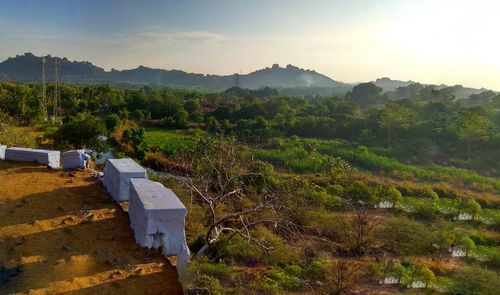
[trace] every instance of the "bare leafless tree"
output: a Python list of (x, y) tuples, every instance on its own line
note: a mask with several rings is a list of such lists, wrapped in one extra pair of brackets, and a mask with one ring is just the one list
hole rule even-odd
[(292, 230), (294, 226), (291, 222), (287, 222), (284, 214), (285, 208), (279, 204), (276, 192), (268, 192), (264, 194), (248, 193), (245, 182), (256, 177), (263, 177), (258, 173), (248, 173), (247, 167), (251, 159), (244, 163), (240, 160), (239, 149), (235, 138), (220, 138), (216, 140), (208, 140), (200, 141), (197, 145), (196, 151), (191, 155), (190, 164), (191, 170), (181, 182), (192, 192), (194, 197), (203, 204), (207, 211), (207, 231), (204, 238), (205, 245), (198, 251), (198, 255), (204, 255), (209, 247), (224, 239), (229, 240), (238, 235), (266, 250), (273, 249), (266, 241), (258, 239), (252, 235), (252, 229), (260, 225), (266, 225), (282, 230)]
[(341, 220), (342, 224), (342, 235), (352, 254), (359, 255), (363, 253), (363, 249), (372, 241), (374, 230), (380, 223), (379, 219), (367, 208), (363, 206), (356, 206), (348, 202), (347, 206), (351, 214)]
[(323, 281), (321, 285), (318, 289), (318, 293), (331, 295), (335, 295), (350, 294), (351, 291), (363, 269), (361, 264), (355, 261), (350, 260), (332, 259), (326, 264), (326, 267), (324, 269), (324, 276)]

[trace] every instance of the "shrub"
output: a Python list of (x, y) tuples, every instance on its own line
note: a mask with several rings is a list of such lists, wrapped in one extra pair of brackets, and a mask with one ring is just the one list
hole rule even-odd
[(104, 122), (108, 131), (111, 132), (115, 130), (120, 126), (121, 122), (121, 120), (119, 116), (115, 114), (112, 114), (105, 117)]
[(105, 126), (97, 119), (87, 114), (79, 114), (76, 116), (70, 116), (65, 118), (62, 125), (54, 135), (56, 145), (62, 148), (66, 147), (75, 148), (89, 148), (101, 151), (105, 149), (106, 145), (104, 138), (105, 138), (106, 132)]
[(439, 195), (430, 188), (426, 188), (421, 190), (418, 192), (418, 197), (428, 199), (435, 201), (439, 199)]
[(201, 294), (216, 295), (220, 295), (224, 294), (223, 289), (218, 280), (211, 276), (204, 274), (199, 273), (195, 273), (192, 278), (191, 283), (191, 287), (187, 291), (188, 294)]
[(499, 274), (494, 271), (489, 270), (479, 267), (464, 266), (457, 271), (451, 278), (451, 282), (449, 288), (449, 293), (453, 294), (474, 295), (472, 294), (483, 295), (481, 294), (488, 295), (498, 294), (498, 283), (500, 279)]
[(220, 280), (223, 279), (228, 278), (229, 274), (230, 274), (229, 269), (229, 268), (226, 264), (222, 263), (203, 263), (199, 265), (198, 265), (193, 268), (193, 271), (208, 275), (216, 278)]
[(432, 287), (436, 282), (436, 278), (434, 274), (428, 267), (420, 265), (414, 264), (410, 264), (406, 269), (405, 275), (402, 281), (403, 284), (410, 285), (416, 282), (421, 282), (425, 284), (425, 287)]
[(421, 223), (404, 217), (397, 218), (396, 216), (387, 221), (384, 227), (379, 234), (379, 235), (384, 241), (396, 254), (403, 255), (411, 255), (426, 254), (433, 250), (433, 246), (432, 232), (428, 227)]
[(376, 195), (379, 201), (384, 202), (388, 202), (392, 204), (394, 208), (395, 207), (402, 201), (402, 195), (400, 191), (393, 187), (389, 186), (378, 186), (376, 190)]
[(297, 277), (288, 273), (287, 274), (284, 270), (277, 268), (279, 269), (276, 269), (271, 272), (270, 279), (274, 281), (281, 288), (288, 291), (296, 291), (300, 289), (302, 285), (300, 279)]
[(476, 254), (481, 258), (481, 263), (486, 266), (496, 268), (500, 268), (500, 247), (478, 246), (474, 252)]
[(373, 191), (369, 186), (364, 183), (360, 181), (356, 181), (350, 185), (344, 190), (343, 195), (344, 198), (350, 200), (355, 203), (360, 204), (374, 204), (376, 201), (376, 196)]
[(137, 127), (133, 127), (128, 129), (124, 130), (123, 135), (123, 143), (128, 147), (125, 151), (126, 154), (135, 158), (140, 159), (144, 159), (148, 150), (146, 143), (144, 139), (144, 129)]
[(266, 252), (262, 248), (255, 244), (247, 241), (247, 240), (239, 236), (235, 236), (227, 245), (227, 255), (233, 259), (246, 265), (256, 265), (266, 263), (273, 265), (277, 265), (279, 263), (289, 264), (298, 261), (298, 254), (288, 243), (265, 227), (259, 227), (252, 233), (254, 237), (259, 240), (266, 240), (273, 249)]
[(429, 221), (436, 220), (438, 216), (439, 212), (436, 203), (427, 201), (421, 203), (415, 204), (415, 205), (410, 215), (411, 216), (424, 221)]

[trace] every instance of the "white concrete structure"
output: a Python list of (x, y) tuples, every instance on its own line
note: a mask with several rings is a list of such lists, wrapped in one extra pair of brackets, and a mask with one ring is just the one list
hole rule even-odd
[(103, 185), (111, 195), (115, 201), (125, 201), (129, 200), (129, 185), (130, 179), (135, 178), (147, 178), (146, 170), (129, 157), (125, 159), (109, 159), (105, 166), (104, 171), (104, 176)]
[(136, 242), (144, 247), (155, 248), (162, 246), (162, 254), (169, 256), (177, 255), (177, 268), (181, 269), (185, 266), (190, 255), (188, 247), (186, 243), (185, 228), (185, 218), (187, 211), (185, 207), (174, 193), (170, 189), (166, 188), (160, 183), (151, 181), (147, 179), (139, 179), (135, 178), (130, 180), (129, 214), (132, 228), (134, 230)]
[(378, 281), (382, 284), (387, 284), (391, 285), (400, 283), (399, 282), (399, 279), (395, 277), (391, 276), (388, 276), (383, 279), (385, 280)]
[(55, 169), (60, 168), (60, 151), (44, 150), (39, 149), (23, 148), (7, 148), (5, 151), (5, 159), (14, 161), (35, 162), (45, 165)]
[(90, 155), (87, 155), (85, 150), (70, 150), (72, 151), (67, 151), (62, 153), (62, 164), (64, 169), (71, 169), (86, 168), (86, 162), (87, 164), (89, 157), (90, 159)]
[(97, 176), (98, 181), (103, 182), (104, 180), (104, 174), (103, 172), (99, 172), (98, 171)]
[(467, 255), (467, 253), (459, 248), (457, 247), (453, 247), (449, 249), (449, 252), (451, 252), (451, 256), (454, 257), (466, 257)]
[(5, 151), (7, 147), (8, 146), (0, 144), (0, 160), (4, 160), (5, 158)]

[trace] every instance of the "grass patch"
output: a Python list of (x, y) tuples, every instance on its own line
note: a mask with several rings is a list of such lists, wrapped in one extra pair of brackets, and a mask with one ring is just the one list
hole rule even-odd
[(206, 132), (198, 129), (179, 130), (175, 130), (158, 127), (144, 127), (145, 131), (144, 138), (148, 147), (152, 149), (161, 151), (170, 156), (174, 156), (182, 151), (191, 150), (194, 146), (196, 138), (207, 136)]

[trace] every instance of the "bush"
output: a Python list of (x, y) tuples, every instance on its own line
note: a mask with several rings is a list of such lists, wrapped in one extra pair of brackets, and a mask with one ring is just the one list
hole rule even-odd
[(390, 186), (378, 186), (376, 190), (376, 194), (379, 202), (388, 202), (392, 204), (394, 208), (395, 207), (401, 202), (403, 198), (401, 192), (395, 188)]
[(432, 251), (433, 247), (432, 231), (428, 227), (421, 223), (404, 217), (396, 218), (398, 217), (394, 217), (388, 220), (379, 235), (385, 242), (389, 246), (391, 250), (400, 255), (413, 255), (426, 254)]
[(439, 195), (430, 188), (426, 188), (421, 190), (418, 192), (418, 197), (428, 199), (435, 201), (439, 199)]
[(420, 220), (425, 221), (429, 221), (436, 220), (438, 216), (439, 213), (437, 205), (433, 202), (423, 202), (415, 205), (410, 215), (411, 216)]
[(479, 267), (464, 266), (457, 271), (451, 278), (451, 281), (448, 292), (452, 294), (475, 295), (489, 295), (498, 294), (498, 283), (500, 279), (499, 273)]
[(195, 273), (191, 281), (191, 287), (187, 290), (187, 294), (199, 294), (216, 295), (220, 295), (224, 294), (223, 289), (218, 280), (211, 276), (204, 274), (199, 273)]
[(253, 234), (254, 238), (267, 241), (268, 243), (273, 249), (266, 252), (260, 247), (239, 236), (234, 237), (227, 245), (227, 256), (239, 262), (249, 266), (262, 264), (266, 263), (271, 265), (295, 263), (298, 259), (298, 254), (288, 243), (265, 227), (259, 227), (254, 230)]
[(140, 160), (145, 158), (148, 149), (144, 140), (144, 129), (139, 127), (131, 127), (133, 128), (126, 129), (123, 133), (123, 140), (126, 147), (124, 151), (127, 155), (131, 156)]
[(481, 263), (489, 267), (496, 268), (500, 268), (500, 247), (478, 246), (477, 246), (476, 250), (473, 252), (481, 258)]
[(90, 148), (99, 151), (103, 151), (106, 146), (105, 140), (106, 130), (104, 124), (97, 119), (87, 114), (79, 114), (76, 116), (70, 116), (65, 118), (62, 125), (54, 135), (55, 142), (57, 146), (63, 149), (66, 148)]
[(105, 117), (104, 122), (108, 131), (111, 132), (115, 130), (120, 126), (121, 122), (121, 120), (119, 116), (115, 114), (112, 114)]
[(372, 188), (360, 181), (356, 181), (350, 185), (344, 190), (343, 197), (346, 199), (350, 200), (355, 203), (362, 204), (375, 204), (377, 200), (376, 196)]
[(194, 272), (199, 272), (216, 278), (220, 280), (228, 278), (230, 273), (229, 268), (226, 264), (222, 263), (202, 263), (202, 264), (195, 266), (193, 269)]
[(299, 278), (293, 275), (288, 273), (283, 270), (278, 268), (279, 269), (276, 269), (271, 272), (270, 279), (275, 282), (282, 289), (289, 291), (298, 291), (301, 287), (302, 286), (301, 281)]
[(401, 263), (397, 261), (388, 262), (379, 264), (372, 266), (372, 272), (375, 277), (381, 281), (389, 277), (394, 278), (402, 285), (406, 287), (411, 287), (415, 283), (419, 282), (424, 284), (426, 288), (427, 287), (432, 287), (436, 282), (436, 278), (434, 274), (430, 269), (425, 266), (409, 263), (407, 262)]

